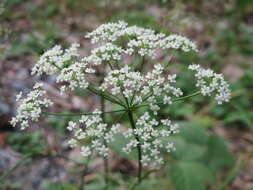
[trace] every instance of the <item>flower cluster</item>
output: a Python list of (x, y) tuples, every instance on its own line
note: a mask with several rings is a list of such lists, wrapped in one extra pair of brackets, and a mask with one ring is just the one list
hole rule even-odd
[(159, 46), (163, 49), (171, 49), (169, 48), (176, 49), (180, 49), (185, 52), (193, 51), (197, 52), (198, 51), (196, 45), (191, 41), (187, 38), (176, 34), (172, 34), (168, 36), (163, 38), (163, 39), (159, 41)]
[[(65, 91), (67, 87), (72, 90), (78, 87), (84, 89), (88, 87), (89, 83), (86, 78), (88, 74), (96, 72), (92, 67), (94, 65), (99, 65), (103, 63), (112, 63), (113, 61), (117, 62), (122, 60), (122, 54), (126, 54), (131, 55), (136, 53), (142, 56), (146, 56), (155, 57), (156, 49), (160, 48), (164, 50), (169, 48), (178, 49), (185, 51), (191, 51), (189, 50), (197, 51), (195, 44), (186, 38), (178, 35), (171, 35), (167, 36), (161, 33), (156, 34), (153, 30), (134, 26), (129, 26), (124, 22), (120, 21), (116, 23), (110, 23), (102, 25), (92, 32), (86, 35), (87, 38), (90, 38), (93, 43), (104, 41), (107, 43), (101, 44), (96, 48), (92, 50), (90, 55), (78, 60), (79, 56), (78, 51), (79, 44), (72, 44), (67, 50), (58, 45), (47, 51), (41, 56), (39, 60), (32, 69), (32, 74), (40, 75), (44, 73), (49, 74), (60, 73), (56, 81), (62, 84), (61, 91)], [(120, 37), (125, 37), (127, 41), (123, 48), (113, 43), (122, 38)]]
[(14, 116), (10, 122), (13, 126), (16, 126), (19, 122), (21, 126), (21, 130), (27, 128), (29, 124), (29, 120), (34, 121), (38, 121), (39, 118), (42, 112), (42, 108), (45, 107), (45, 108), (52, 105), (52, 102), (47, 98), (45, 98), (46, 91), (42, 89), (43, 84), (39, 83), (36, 83), (33, 88), (33, 91), (29, 92), (26, 98), (22, 99), (22, 93), (20, 93), (17, 97), (17, 102), (19, 102), (19, 106), (17, 110), (17, 114), (15, 118)]
[(96, 65), (99, 65), (103, 63), (104, 62), (108, 62), (117, 61), (121, 60), (121, 55), (123, 51), (123, 49), (111, 43), (107, 43), (103, 45), (96, 48), (91, 51), (91, 55), (87, 56), (89, 57), (85, 57), (84, 56), (83, 61), (89, 63)]
[(114, 42), (123, 38), (124, 37), (128, 40), (126, 43), (126, 48), (124, 49), (124, 53), (131, 55), (134, 53), (136, 53), (142, 56), (147, 56), (155, 58), (156, 54), (156, 50), (160, 48), (164, 50), (171, 49), (181, 50), (186, 52), (193, 51), (197, 51), (196, 45), (188, 39), (179, 35), (171, 34), (173, 35), (166, 35), (163, 33), (155, 33), (155, 31), (135, 26), (129, 26), (124, 22), (120, 21), (117, 23), (110, 23), (102, 25), (92, 32), (86, 35), (87, 38), (91, 38), (91, 43), (95, 43), (103, 41)]
[[(87, 88), (89, 84), (87, 80), (86, 79), (85, 74), (95, 73), (95, 70), (88, 66), (88, 64), (82, 61), (82, 62), (77, 61), (78, 56), (79, 58), (78, 50), (79, 44), (78, 44), (73, 43), (68, 49), (63, 50), (61, 46), (58, 45), (47, 51), (41, 56), (39, 60), (34, 66), (32, 69), (32, 74), (35, 74), (40, 75), (44, 73), (49, 74), (59, 73), (56, 80), (57, 83), (62, 83), (63, 85), (61, 87), (61, 92), (65, 91), (67, 88), (73, 90), (76, 88), (83, 88), (83, 89)], [(70, 84), (67, 87), (66, 83)]]
[(68, 86), (64, 85), (61, 86), (61, 92), (65, 91), (67, 89), (65, 88), (70, 88), (72, 91), (77, 88), (80, 88), (85, 89), (88, 87), (89, 83), (86, 79), (85, 74), (90, 74), (95, 72), (95, 70), (91, 68), (88, 67), (87, 63), (84, 63), (76, 62), (67, 67), (62, 69), (57, 77), (57, 78), (56, 82), (60, 83), (62, 82), (66, 82), (69, 84)]
[[(151, 110), (156, 114), (159, 109), (159, 104), (172, 104), (171, 96), (178, 96), (182, 95), (182, 91), (178, 88), (174, 87), (172, 84), (176, 82), (176, 75), (171, 75), (163, 76), (164, 72), (164, 68), (161, 65), (157, 64), (151, 72), (149, 72), (145, 75), (143, 75), (139, 72), (135, 71), (131, 71), (131, 69), (128, 65), (118, 70), (112, 70), (105, 78), (103, 83), (100, 88), (104, 91), (108, 90), (114, 95), (118, 96), (122, 95), (126, 98), (131, 99), (130, 103), (137, 104), (147, 101)], [(161, 102), (161, 97), (163, 98)]]
[(199, 65), (191, 65), (190, 64), (189, 69), (194, 71), (196, 72), (195, 76), (197, 80), (196, 86), (199, 87), (200, 87), (201, 93), (204, 96), (210, 96), (213, 94), (215, 94), (215, 98), (218, 104), (222, 104), (223, 102), (227, 102), (230, 100), (231, 96), (231, 92), (229, 88), (229, 84), (225, 81), (223, 76), (224, 75), (215, 73), (213, 70), (209, 69), (205, 69), (203, 68)]
[[(158, 167), (163, 163), (163, 159), (161, 155), (162, 151), (169, 152), (174, 151), (176, 146), (171, 142), (164, 144), (161, 138), (165, 137), (167, 138), (171, 135), (175, 134), (179, 132), (178, 126), (177, 124), (173, 124), (170, 120), (166, 119), (158, 121), (151, 116), (147, 111), (136, 121), (136, 129), (129, 129), (123, 133), (126, 139), (131, 139), (129, 142), (123, 149), (124, 152), (129, 153), (135, 148), (136, 148), (138, 144), (141, 146), (142, 152), (142, 159), (141, 161), (144, 166), (151, 165), (154, 167)], [(138, 140), (135, 140), (137, 136)]]
[[(101, 112), (97, 110), (93, 112), (93, 115), (88, 116), (84, 116), (79, 120), (79, 124), (84, 126), (80, 127), (79, 127), (77, 123), (70, 121), (68, 126), (67, 129), (73, 133), (73, 138), (69, 141), (70, 147), (74, 147), (81, 143), (81, 151), (82, 155), (86, 157), (92, 154), (92, 151), (95, 151), (98, 155), (106, 157), (108, 153), (109, 148), (104, 144), (107, 144), (114, 140), (114, 135), (119, 132), (119, 124), (115, 124), (110, 127), (105, 123), (103, 121), (101, 117)], [(80, 142), (91, 139), (89, 140), (91, 141), (88, 145), (84, 145)]]
[(41, 56), (39, 60), (34, 66), (32, 69), (32, 74), (35, 74), (40, 75), (44, 73), (49, 74), (53, 74), (59, 71), (66, 66), (75, 58), (79, 56), (78, 51), (78, 47), (81, 45), (74, 43), (76, 44), (72, 44), (68, 49), (63, 50), (61, 46), (59, 45), (54, 46), (53, 48), (47, 51)]
[(89, 38), (91, 38), (91, 43), (96, 43), (102, 40), (105, 41), (115, 41), (119, 36), (118, 31), (124, 30), (127, 26), (127, 23), (123, 22), (124, 21), (120, 21), (117, 23), (109, 23), (100, 25), (98, 28), (90, 33), (89, 33), (84, 37)]

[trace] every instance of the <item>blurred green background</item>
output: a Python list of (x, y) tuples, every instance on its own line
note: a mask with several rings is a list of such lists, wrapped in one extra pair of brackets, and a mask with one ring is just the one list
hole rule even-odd
[[(179, 64), (172, 65), (170, 69), (182, 71), (180, 84), (185, 92), (192, 92), (190, 77), (186, 71), (185, 65), (196, 63), (211, 68), (216, 71), (224, 73), (226, 79), (230, 81), (232, 92), (232, 101), (219, 107), (212, 99), (198, 97), (163, 109), (162, 115), (169, 115), (181, 124), (181, 134), (173, 139), (177, 145), (177, 150), (168, 157), (167, 167), (153, 174), (135, 189), (184, 190), (253, 190), (253, 56), (253, 0), (247, 0), (150, 0), (2, 0), (0, 4), (0, 174), (0, 189), (22, 189), (68, 190), (85, 189), (89, 190), (104, 189), (101, 171), (101, 161), (97, 158), (89, 164), (78, 155), (78, 150), (71, 150), (65, 145), (68, 135), (65, 129), (68, 119), (50, 118), (38, 124), (34, 124), (29, 131), (21, 131), (11, 128), (8, 121), (15, 112), (15, 96), (19, 90), (27, 92), (37, 78), (29, 76), (29, 71), (33, 64), (44, 51), (56, 44), (68, 45), (73, 42), (81, 42), (84, 56), (92, 48), (83, 35), (105, 22), (123, 20), (132, 25), (137, 25), (153, 29), (160, 32), (181, 34), (196, 42), (200, 51), (198, 55), (178, 54), (174, 61)], [(110, 190), (117, 189), (126, 189), (133, 182), (136, 168), (134, 158), (119, 151), (122, 142), (119, 137), (116, 143), (111, 145), (115, 153), (112, 157), (111, 165)], [(56, 97), (57, 101), (54, 110), (72, 110), (89, 109), (92, 101), (97, 101), (95, 97), (87, 97), (86, 102), (81, 98), (59, 97), (53, 85), (54, 78), (44, 78), (39, 79), (46, 82), (51, 95)]]

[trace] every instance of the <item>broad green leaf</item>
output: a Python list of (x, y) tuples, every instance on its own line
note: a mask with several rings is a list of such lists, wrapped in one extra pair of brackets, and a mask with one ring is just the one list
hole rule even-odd
[[(236, 114), (237, 112), (237, 119), (243, 122), (244, 123), (253, 130), (253, 113), (248, 111), (249, 110), (242, 109), (244, 108), (239, 105), (235, 105), (236, 110), (237, 108)], [(236, 118), (235, 114), (234, 117)]]
[[(106, 188), (104, 187), (106, 186), (100, 183), (94, 183), (92, 184), (86, 185), (85, 188), (87, 190), (105, 190)], [(110, 187), (111, 190), (115, 190), (115, 188), (112, 188)]]
[(47, 148), (47, 144), (44, 138), (43, 139), (43, 134), (39, 132), (25, 132), (27, 133), (22, 132), (18, 132), (10, 135), (8, 139), (8, 143), (12, 146), (13, 149), (25, 155), (34, 156), (36, 156), (42, 154)]
[(176, 190), (205, 190), (208, 182), (214, 182), (214, 177), (211, 171), (204, 165), (200, 163), (194, 162), (178, 162), (173, 165), (169, 171), (172, 183), (174, 184)]
[(211, 135), (208, 139), (207, 146), (207, 151), (204, 158), (205, 163), (214, 171), (225, 167), (229, 167), (233, 165), (234, 161), (234, 160), (233, 156), (229, 153), (228, 149), (223, 139), (217, 135), (213, 134), (215, 135)]
[(55, 183), (48, 181), (43, 181), (43, 182), (42, 186), (44, 190), (73, 190), (77, 189), (77, 186), (73, 184), (65, 183)]
[(159, 182), (158, 180), (154, 179), (147, 179), (149, 180), (144, 180), (138, 185), (133, 189), (136, 190), (145, 190), (152, 189), (156, 189), (155, 187)]
[(201, 144), (206, 144), (208, 137), (208, 136), (207, 132), (205, 128), (199, 125), (193, 123), (181, 122), (180, 124), (179, 122), (180, 130), (180, 136), (182, 136), (187, 142), (192, 143), (198, 144), (203, 145)]
[(178, 160), (187, 161), (192, 161), (200, 159), (204, 155), (205, 151), (206, 151), (205, 146), (203, 146), (196, 144), (186, 142), (182, 137), (172, 137), (168, 138), (163, 138), (162, 141), (165, 144), (171, 142), (175, 143), (176, 151), (171, 153), (174, 159)]
[(196, 110), (196, 106), (195, 108), (194, 104), (187, 103), (183, 102), (177, 103), (178, 104), (173, 104), (168, 107), (165, 107), (167, 108), (161, 111), (165, 114), (169, 114), (174, 116), (172, 117), (192, 117), (192, 116)]
[(193, 122), (195, 125), (196, 123), (198, 127), (199, 126), (206, 128), (210, 128), (217, 125), (217, 121), (214, 117), (202, 115), (198, 115), (194, 117)]

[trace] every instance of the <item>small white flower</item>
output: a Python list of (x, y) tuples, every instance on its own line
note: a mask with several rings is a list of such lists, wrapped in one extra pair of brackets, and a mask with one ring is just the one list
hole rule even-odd
[(74, 58), (78, 57), (79, 55), (77, 51), (78, 51), (79, 44), (72, 44), (69, 49), (63, 50), (61, 46), (59, 45), (54, 46), (53, 48), (47, 51), (41, 56), (39, 60), (34, 66), (32, 69), (32, 74), (35, 74), (40, 75), (44, 73), (49, 74), (53, 74), (57, 72), (61, 69), (65, 67), (66, 64)]
[(15, 118), (14, 116), (10, 122), (14, 127), (19, 123), (20, 123), (21, 127), (21, 129), (26, 129), (29, 125), (29, 120), (34, 121), (38, 121), (39, 118), (42, 112), (42, 108), (50, 107), (53, 103), (48, 99), (44, 97), (46, 93), (46, 91), (42, 89), (43, 84), (41, 83), (36, 83), (33, 88), (33, 89), (34, 90), (27, 94), (27, 98), (21, 99), (22, 93), (18, 94), (17, 96), (17, 100), (19, 103), (19, 105), (17, 109), (17, 114)]
[[(147, 73), (146, 75), (142, 75), (140, 72), (132, 71), (130, 67), (126, 66), (118, 70), (111, 70), (108, 74), (104, 79), (103, 83), (100, 87), (101, 90), (106, 91), (110, 91), (114, 95), (119, 97), (123, 94), (125, 98), (129, 98), (134, 97), (132, 101), (137, 104), (141, 103), (145, 101), (149, 103), (150, 108), (156, 115), (158, 110), (160, 110), (159, 104), (160, 104), (159, 98), (162, 94), (164, 96), (163, 103), (166, 104), (172, 104), (171, 96), (178, 96), (182, 95), (182, 91), (178, 88), (171, 85), (176, 82), (176, 75), (168, 76), (163, 76), (164, 72), (164, 68), (159, 64), (157, 64), (152, 71)], [(171, 80), (166, 80), (168, 77)]]
[(87, 156), (91, 155), (91, 151), (89, 147), (85, 146), (82, 146), (81, 149), (81, 154), (85, 157), (89, 157)]
[(73, 137), (71, 141), (71, 146), (77, 146), (80, 140), (87, 140), (91, 139), (91, 143), (81, 147), (82, 151), (82, 155), (87, 156), (91, 155), (91, 150), (92, 148), (93, 152), (99, 155), (104, 157), (108, 156), (108, 154), (109, 148), (104, 145), (104, 143), (108, 144), (109, 142), (114, 141), (114, 135), (119, 132), (119, 128), (120, 126), (119, 124), (115, 124), (110, 127), (105, 123), (103, 123), (101, 116), (101, 111), (97, 110), (95, 110), (92, 115), (86, 116), (82, 116), (82, 117), (79, 121), (80, 126), (76, 123), (72, 121), (70, 121), (68, 126), (68, 130), (72, 131), (73, 135)]
[(123, 49), (111, 43), (107, 43), (103, 45), (96, 48), (91, 51), (91, 55), (82, 59), (85, 62), (90, 63), (95, 65), (99, 65), (103, 63), (104, 62), (108, 62), (117, 61), (121, 60), (121, 55), (123, 51)]
[[(142, 151), (142, 158), (141, 162), (142, 162), (144, 166), (150, 165), (156, 168), (158, 168), (163, 162), (161, 151), (164, 150), (168, 153), (175, 150), (175, 147), (173, 143), (166, 144), (162, 143), (161, 137), (168, 137), (171, 135), (179, 132), (178, 125), (173, 123), (169, 119), (160, 120), (156, 120), (146, 111), (142, 116), (140, 116), (136, 122), (136, 130), (129, 129), (124, 133), (124, 137), (128, 139), (132, 139), (123, 147), (122, 151), (128, 153), (129, 153), (140, 144)], [(135, 139), (137, 135), (138, 139), (139, 137), (139, 142)]]
[(190, 64), (189, 69), (194, 71), (196, 72), (195, 76), (197, 80), (196, 86), (199, 87), (200, 87), (200, 91), (203, 96), (210, 96), (213, 94), (215, 94), (215, 100), (219, 103), (217, 104), (222, 104), (223, 102), (227, 102), (230, 100), (231, 96), (231, 92), (229, 88), (229, 84), (225, 81), (223, 76), (222, 74), (218, 74), (213, 71), (210, 69), (205, 69), (203, 68), (199, 65), (191, 65)]
[(168, 152), (175, 151), (176, 149), (174, 143), (168, 143), (166, 147), (166, 148)]
[(75, 122), (71, 121), (68, 123), (68, 125), (67, 129), (70, 131), (71, 131), (75, 128), (77, 124)]
[(59, 83), (66, 82), (70, 84), (67, 86), (65, 85), (61, 87), (61, 92), (65, 91), (68, 88), (72, 90), (72, 91), (77, 88), (87, 89), (85, 88), (87, 88), (89, 84), (86, 79), (85, 76), (87, 74), (96, 72), (93, 69), (89, 68), (88, 67), (86, 63), (75, 62), (75, 63), (61, 70), (59, 76), (58, 74), (57, 81), (55, 81)]
[(85, 36), (88, 38), (90, 38), (92, 43), (104, 42), (108, 42), (112, 43), (120, 39), (124, 38), (128, 40), (126, 43), (126, 47), (124, 51), (127, 54), (132, 55), (134, 52), (142, 56), (148, 56), (155, 59), (156, 54), (156, 50), (160, 48), (164, 50), (171, 49), (181, 50), (185, 52), (193, 51), (197, 52), (198, 51), (195, 44), (185, 37), (178, 35), (174, 34), (166, 36), (165, 34), (161, 33), (156, 33), (153, 30), (135, 26), (129, 26), (124, 22), (120, 21), (115, 23), (110, 23), (104, 24), (99, 27)]

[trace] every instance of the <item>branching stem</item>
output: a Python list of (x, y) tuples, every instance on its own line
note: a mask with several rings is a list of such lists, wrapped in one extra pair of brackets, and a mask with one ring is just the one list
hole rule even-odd
[[(142, 164), (141, 162), (142, 158), (142, 154), (140, 142), (139, 136), (135, 134), (135, 136), (134, 134), (135, 138), (138, 142), (137, 148), (138, 154), (138, 182), (139, 184), (142, 180)], [(130, 108), (128, 111), (128, 115), (132, 129), (136, 129), (135, 120), (134, 122), (133, 114)]]
[[(172, 102), (177, 102), (178, 101), (187, 99), (198, 95), (202, 92), (198, 91), (194, 93), (189, 95), (177, 98), (173, 99)], [(149, 106), (149, 104), (142, 104), (140, 105), (134, 105), (134, 108), (144, 107), (145, 106)], [(162, 102), (157, 102), (157, 104), (165, 104)]]
[[(42, 112), (42, 114), (47, 115), (55, 116), (66, 117), (72, 117), (86, 115), (96, 115), (98, 114), (88, 112), (86, 113), (58, 113), (46, 112)], [(123, 109), (120, 109), (122, 110), (115, 110), (106, 112), (102, 112), (102, 114), (113, 113), (122, 112), (127, 110)]]
[(98, 90), (90, 86), (87, 88), (90, 92), (97, 94), (97, 95), (102, 97), (107, 100), (111, 102), (119, 105), (123, 107), (125, 107), (125, 105), (121, 102), (111, 97), (113, 95), (109, 94), (111, 95), (108, 95), (102, 91), (100, 90)]
[[(105, 189), (109, 188), (108, 187), (108, 180), (109, 170), (109, 166), (108, 157), (106, 156), (104, 157), (103, 157), (104, 173), (105, 175), (104, 176), (105, 186), (106, 184)], [(100, 98), (100, 102), (101, 110), (102, 112), (101, 117), (104, 123), (106, 122), (105, 111), (106, 110), (105, 105), (106, 107), (105, 103), (105, 99), (102, 95)], [(102, 84), (104, 76), (104, 73), (101, 73), (101, 78), (102, 76), (100, 83), (101, 84)], [(103, 139), (103, 140), (104, 145), (107, 149), (108, 145), (105, 139)], [(105, 66), (103, 66), (103, 70), (105, 70)], [(107, 131), (109, 130), (107, 127)]]

